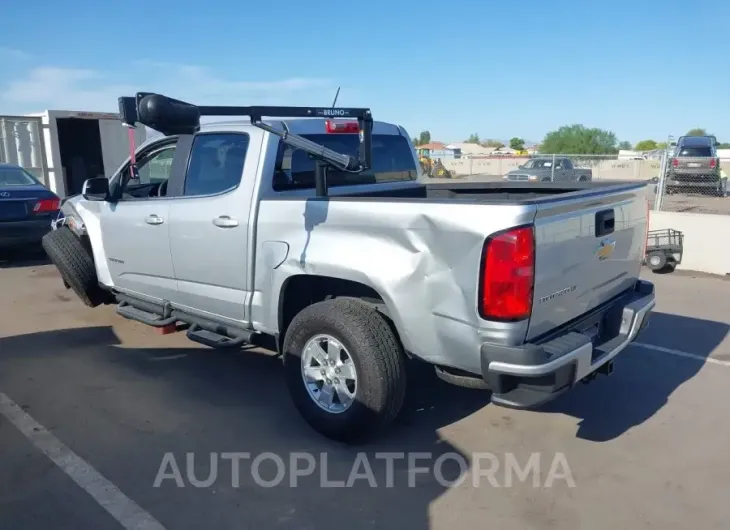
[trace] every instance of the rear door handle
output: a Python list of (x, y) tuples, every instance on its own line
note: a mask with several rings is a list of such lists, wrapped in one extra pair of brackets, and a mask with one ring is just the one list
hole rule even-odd
[(146, 223), (152, 225), (159, 225), (164, 223), (164, 220), (160, 217), (156, 215), (153, 214), (146, 217), (145, 220)]
[(229, 216), (220, 216), (212, 220), (214, 225), (223, 228), (228, 228), (237, 227), (239, 224), (238, 220), (230, 218)]
[(614, 209), (598, 211), (595, 216), (595, 236), (599, 237), (613, 233), (615, 226), (615, 218)]

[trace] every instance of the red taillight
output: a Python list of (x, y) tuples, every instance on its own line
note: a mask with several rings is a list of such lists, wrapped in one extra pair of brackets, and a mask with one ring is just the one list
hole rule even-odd
[(337, 122), (330, 120), (326, 120), (326, 132), (329, 133), (355, 133), (355, 134), (359, 133), (359, 126), (357, 122)]
[(716, 168), (717, 163), (717, 159), (714, 159), (714, 158), (710, 160), (710, 168), (714, 169), (715, 168)]
[(480, 295), (480, 316), (485, 319), (514, 321), (529, 318), (533, 301), (535, 249), (534, 234), (532, 226), (511, 229), (488, 239), (484, 246)]
[(678, 159), (674, 158), (672, 160), (672, 166), (675, 168), (679, 166), (679, 162)]
[(60, 201), (59, 199), (42, 199), (35, 204), (33, 208), (33, 213), (43, 213), (56, 211), (59, 209)]

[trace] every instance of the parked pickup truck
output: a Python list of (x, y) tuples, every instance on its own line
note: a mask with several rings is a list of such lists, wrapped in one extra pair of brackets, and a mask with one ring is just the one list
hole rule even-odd
[[(145, 125), (163, 133), (142, 145), (114, 176), (87, 180), (82, 195), (66, 199), (54, 230), (44, 240), (45, 248), (64, 281), (89, 306), (114, 303), (121, 316), (169, 331), (186, 329), (188, 338), (211, 347), (238, 347), (247, 343), (278, 350), (294, 405), (314, 429), (335, 440), (354, 441), (371, 436), (399, 414), (406, 390), (406, 361), (417, 358), (435, 366), (438, 375), (451, 383), (489, 388), (494, 404), (520, 408), (534, 407), (601, 373), (611, 374), (614, 359), (638, 335), (655, 303), (653, 284), (639, 279), (646, 237), (647, 206), (643, 184), (489, 183), (423, 184), (418, 181), (419, 165), (408, 134), (402, 127), (372, 120), (370, 110), (285, 107), (198, 107), (153, 93), (120, 99), (120, 111), (126, 125)], [(247, 121), (200, 125), (200, 116), (247, 116)]]
[(587, 182), (592, 181), (592, 169), (576, 168), (568, 157), (560, 157), (556, 158), (548, 157), (531, 159), (518, 168), (507, 173), (503, 178), (509, 181), (550, 182), (550, 181), (559, 182), (573, 181), (574, 182)]

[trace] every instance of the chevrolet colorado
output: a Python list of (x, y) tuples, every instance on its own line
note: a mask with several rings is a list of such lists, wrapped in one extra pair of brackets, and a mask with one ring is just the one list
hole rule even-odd
[[(258, 344), (280, 352), (290, 394), (298, 410), (312, 427), (330, 438), (354, 442), (373, 435), (398, 415), (406, 390), (406, 362), (413, 358), (432, 364), (441, 378), (460, 385), (489, 388), (494, 404), (520, 408), (535, 407), (601, 372), (610, 373), (614, 358), (637, 336), (655, 303), (653, 284), (639, 279), (649, 213), (642, 184), (554, 183), (422, 184), (416, 153), (403, 127), (373, 120), (369, 109), (278, 107), (200, 107), (157, 94), (141, 93), (119, 100), (121, 119), (130, 126), (142, 124), (163, 133), (138, 148), (112, 178), (90, 179), (79, 196), (68, 198), (44, 245), (66, 284), (90, 307), (113, 302), (121, 316), (164, 329), (185, 327), (190, 339), (214, 348)], [(200, 116), (240, 116), (247, 120), (200, 124)]]

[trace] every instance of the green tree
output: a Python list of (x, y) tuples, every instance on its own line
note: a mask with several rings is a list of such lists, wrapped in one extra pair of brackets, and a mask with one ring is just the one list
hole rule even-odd
[(630, 142), (628, 141), (623, 141), (618, 144), (618, 149), (621, 150), (632, 150), (632, 146)]
[(667, 142), (661, 142), (657, 143), (657, 149), (666, 149), (668, 145)]
[(701, 128), (694, 128), (687, 132), (686, 136), (706, 136), (708, 135), (705, 129)]
[(485, 147), (501, 148), (504, 147), (504, 144), (498, 140), (490, 139), (489, 139), (485, 141), (480, 144)]
[(469, 143), (478, 144), (480, 143), (479, 135), (476, 133), (474, 133), (469, 136), (469, 137), (465, 142), (465, 143)]
[(730, 143), (719, 143), (717, 146), (717, 148), (722, 149), (730, 149)]
[(549, 132), (542, 143), (540, 149), (541, 153), (556, 154), (617, 154), (617, 141), (616, 136), (613, 132), (596, 128), (588, 128), (579, 124), (562, 126), (557, 130)]
[(420, 132), (416, 145), (422, 145), (427, 144), (431, 142), (431, 135), (430, 131), (426, 130)]
[(520, 151), (524, 150), (525, 145), (525, 141), (522, 139), (518, 137), (514, 137), (510, 139), (509, 144), (510, 148), (515, 150)]
[(653, 140), (649, 139), (647, 140), (643, 140), (639, 142), (635, 145), (635, 150), (640, 151), (649, 151), (654, 150), (659, 148), (659, 144)]

